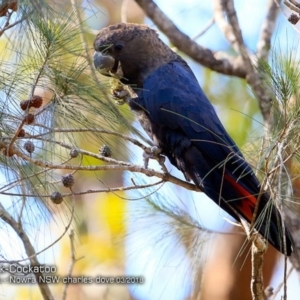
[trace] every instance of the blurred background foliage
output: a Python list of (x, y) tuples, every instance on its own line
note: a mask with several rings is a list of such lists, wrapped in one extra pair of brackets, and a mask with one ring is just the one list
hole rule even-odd
[[(235, 231), (224, 219), (225, 215), (201, 196), (183, 190), (170, 184), (160, 190), (151, 189), (145, 192), (87, 194), (75, 197), (75, 216), (71, 226), (75, 231), (75, 255), (78, 260), (75, 264), (72, 276), (145, 276), (146, 284), (139, 286), (92, 284), (71, 284), (67, 291), (67, 299), (153, 299), (194, 299), (202, 284), (202, 299), (249, 299), (250, 263), (245, 250), (243, 255), (238, 257), (238, 252), (245, 239), (237, 235), (208, 234), (202, 231), (203, 226), (215, 231)], [(110, 100), (108, 79), (95, 74), (90, 64), (93, 53), (93, 42), (96, 32), (103, 27), (126, 18), (128, 22), (153, 24), (145, 18), (143, 11), (131, 0), (71, 0), (49, 1), (25, 0), (20, 2), (15, 12), (11, 11), (11, 23), (30, 13), (30, 19), (2, 33), (0, 40), (0, 76), (1, 134), (2, 138), (13, 135), (22, 118), (19, 102), (37, 94), (43, 97), (45, 109), (38, 113), (36, 122), (44, 126), (25, 126), (26, 133), (47, 135), (49, 141), (37, 142), (34, 158), (60, 163), (69, 159), (69, 152), (50, 140), (66, 142), (74, 147), (97, 153), (103, 144), (109, 145), (116, 159), (133, 161), (142, 164), (141, 154), (119, 138), (94, 132), (55, 132), (54, 128), (99, 128), (129, 134), (134, 117), (126, 107), (117, 107)], [(56, 170), (45, 170), (18, 159), (12, 159), (1, 155), (1, 200), (13, 215), (18, 216), (24, 203), (23, 223), (37, 250), (42, 250), (61, 236), (70, 220), (71, 199), (66, 199), (62, 205), (54, 205), (48, 197), (38, 197), (56, 191), (69, 192), (59, 181), (64, 172)], [(218, 74), (195, 64), (185, 56), (229, 133), (255, 167), (262, 129), (261, 118), (257, 102), (243, 80)], [(166, 13), (175, 16), (173, 20), (193, 37), (212, 15), (211, 1), (175, 1), (157, 1), (162, 8), (167, 5)], [(74, 173), (75, 181), (74, 191), (83, 191), (104, 187), (115, 187), (125, 185), (133, 179), (138, 183), (147, 183), (151, 178), (119, 172), (82, 171)], [(71, 260), (70, 239), (66, 233), (57, 243), (39, 255), (40, 262), (56, 265), (60, 276), (67, 276)], [(8, 260), (26, 257), (21, 244), (12, 240), (13, 233), (2, 221), (0, 255)], [(37, 286), (4, 284), (0, 293), (0, 299), (42, 299)], [(20, 192), (29, 191), (37, 197), (5, 197), (5, 187), (20, 178), (27, 178), (26, 183), (19, 182), (9, 191)], [(271, 248), (266, 258), (266, 283), (270, 283), (276, 266), (271, 261), (277, 255)], [(79, 165), (86, 166), (103, 164), (99, 159), (85, 156), (72, 159)], [(199, 40), (199, 44), (213, 39), (212, 48), (216, 47), (215, 28)], [(62, 298), (63, 288), (62, 283), (50, 286), (55, 299)], [(217, 47), (224, 50), (232, 51), (227, 43), (220, 38)], [(236, 1), (238, 9), (245, 13), (244, 1)], [(4, 14), (0, 19), (0, 28), (4, 28), (7, 18)], [(25, 140), (19, 139), (16, 145), (21, 148)], [(257, 35), (246, 40), (250, 45)], [(205, 279), (200, 283), (205, 264)], [(217, 222), (212, 221), (214, 215), (221, 220)], [(258, 11), (263, 2), (256, 2)]]

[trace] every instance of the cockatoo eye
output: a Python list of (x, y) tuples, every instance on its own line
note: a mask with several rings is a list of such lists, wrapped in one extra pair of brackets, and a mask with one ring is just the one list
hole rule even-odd
[(118, 51), (121, 51), (123, 49), (123, 45), (119, 44), (115, 44), (117, 45), (114, 45), (114, 49)]

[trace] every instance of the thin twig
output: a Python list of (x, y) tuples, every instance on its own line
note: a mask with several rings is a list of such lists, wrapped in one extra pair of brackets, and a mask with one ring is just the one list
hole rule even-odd
[[(282, 187), (282, 182), (281, 182), (283, 175), (284, 164), (282, 155), (283, 143), (278, 143), (278, 151), (277, 155), (279, 158), (279, 164), (280, 166), (278, 174), (278, 182), (277, 189), (278, 197), (281, 197), (282, 193), (281, 191)], [(287, 281), (286, 283), (287, 277), (287, 258), (285, 255), (284, 266), (284, 276), (283, 285), (284, 289), (283, 294), (283, 300), (287, 300)], [(282, 235), (283, 237), (283, 249), (286, 254), (286, 243), (285, 226), (283, 216), (281, 216)], [(280, 207), (280, 211), (282, 211), (282, 199), (279, 199), (278, 203), (281, 203)]]
[[(35, 178), (37, 178), (39, 174), (40, 175), (48, 172), (52, 170), (50, 169), (44, 169), (38, 172), (34, 172), (33, 174), (29, 175), (27, 175), (27, 173), (25, 178), (19, 178), (1, 187), (0, 188), (0, 194), (4, 193), (9, 190), (19, 185), (24, 181), (34, 177)], [(68, 158), (63, 162), (64, 164), (72, 160), (72, 158)]]
[(8, 16), (7, 14), (7, 19), (5, 25), (4, 24), (4, 29), (8, 27), (10, 22), (11, 17), (14, 12), (15, 11), (13, 11), (7, 12)]
[(203, 35), (211, 28), (214, 23), (215, 25), (215, 17), (213, 16), (208, 22), (204, 28), (196, 35), (192, 38), (194, 41), (201, 37)]
[[(124, 134), (119, 133), (115, 131), (106, 130), (97, 128), (75, 128), (77, 129), (71, 128), (53, 128), (53, 129), (46, 127), (50, 131), (48, 132), (47, 132), (35, 135), (27, 135), (29, 136), (24, 138), (29, 138), (36, 139), (49, 134), (58, 133), (75, 133), (84, 132), (101, 133), (111, 135), (113, 135), (124, 139), (139, 147), (143, 150), (145, 150), (149, 147), (140, 142), (136, 139)], [(152, 145), (151, 141), (146, 140), (146, 142), (150, 145)]]
[(103, 170), (118, 171), (128, 171), (140, 173), (144, 174), (148, 176), (155, 176), (165, 181), (168, 181), (175, 184), (183, 187), (189, 190), (196, 191), (202, 191), (195, 185), (187, 182), (175, 177), (168, 173), (163, 173), (156, 171), (152, 169), (147, 169), (143, 167), (126, 162), (113, 159), (91, 153), (87, 151), (82, 151), (82, 153), (85, 153), (92, 157), (100, 159), (109, 163), (113, 163), (115, 165), (91, 166), (77, 166), (65, 164), (66, 165), (58, 164), (54, 164), (50, 162), (34, 159), (18, 150), (14, 148), (14, 154), (22, 158), (26, 161), (30, 162), (37, 166), (45, 168), (53, 169), (66, 170), (74, 170), (97, 171)]
[(26, 121), (26, 118), (24, 118), (21, 122), (14, 135), (8, 147), (8, 151), (12, 151), (14, 143), (16, 140), (18, 136)]
[(34, 11), (32, 11), (27, 14), (27, 15), (23, 17), (19, 20), (7, 26), (0, 30), (0, 37), (2, 36), (5, 31), (15, 26), (24, 21), (32, 14), (33, 14)]
[[(77, 258), (76, 260), (75, 253), (75, 249), (74, 240), (75, 234), (74, 236), (74, 231), (72, 228), (71, 231), (69, 235), (70, 240), (71, 254), (71, 262), (69, 268), (67, 277), (71, 277), (75, 263), (79, 260), (83, 258), (84, 257)], [(69, 281), (67, 281), (64, 286), (63, 292), (62, 295), (62, 300), (66, 300), (67, 298), (67, 290), (69, 285)]]
[[(74, 231), (72, 228), (71, 231), (69, 235), (70, 240), (71, 252), (71, 262), (69, 268), (68, 275), (67, 277), (71, 276), (73, 271), (74, 266), (76, 261), (75, 255), (74, 238)], [(69, 281), (65, 281), (67, 282), (65, 283), (62, 295), (62, 300), (65, 300), (67, 297), (67, 290), (69, 285)]]
[[(66, 197), (74, 195), (75, 196), (88, 194), (101, 193), (115, 192), (122, 191), (127, 191), (137, 189), (144, 189), (158, 185), (163, 183), (165, 181), (161, 180), (154, 183), (153, 183), (142, 185), (125, 186), (110, 188), (95, 189), (91, 189), (84, 191), (75, 192), (69, 193), (63, 193), (61, 196)], [(23, 194), (16, 193), (0, 192), (0, 194), (5, 195), (14, 196), (37, 197), (37, 196), (41, 198), (48, 198), (52, 196), (48, 194), (38, 194), (40, 195), (35, 194), (31, 194), (21, 193)]]
[[(72, 223), (74, 218), (75, 202), (76, 201), (72, 201), (71, 212), (71, 216), (69, 221), (65, 228), (64, 232), (53, 242), (46, 247), (41, 250), (41, 251), (36, 252), (34, 251), (30, 251), (26, 254), (29, 256), (23, 259), (15, 260), (6, 261), (8, 260), (0, 260), (1, 265), (2, 264), (7, 263), (11, 263), (11, 264), (15, 263), (19, 263), (25, 261), (34, 259), (40, 254), (44, 252), (55, 245), (58, 241), (62, 239), (63, 237), (68, 231)], [(2, 218), (3, 219), (1, 214), (3, 205), (0, 202), (0, 218)], [(22, 231), (20, 231), (20, 238), (22, 239), (23, 233), (26, 234), (23, 230), (21, 226)], [(19, 228), (19, 224), (15, 222), (13, 218), (12, 217), (12, 221), (16, 224), (17, 224), (17, 229)], [(30, 244), (30, 239), (26, 236), (29, 242)], [(28, 250), (32, 250), (29, 246)], [(27, 240), (25, 240), (26, 244), (27, 246)], [(10, 225), (9, 221), (7, 223)]]
[(270, 300), (275, 300), (275, 299), (277, 295), (280, 291), (282, 287), (285, 283), (286, 281), (289, 277), (294, 269), (294, 268), (292, 265), (286, 275), (286, 277), (277, 287), (275, 291), (274, 291)]
[[(14, 230), (21, 240), (25, 249), (27, 255), (29, 260), (30, 258), (30, 262), (32, 266), (39, 266), (40, 264), (37, 258), (37, 254), (35, 251), (34, 247), (32, 245), (28, 236), (24, 230), (21, 224), (15, 221), (13, 217), (7, 212), (1, 203), (0, 204), (0, 218), (6, 223)], [(43, 274), (39, 272), (37, 272), (33, 274), (35, 276), (42, 295), (44, 300), (50, 300), (54, 299), (49, 288), (48, 284), (40, 282), (40, 277), (44, 276), (43, 275)]]

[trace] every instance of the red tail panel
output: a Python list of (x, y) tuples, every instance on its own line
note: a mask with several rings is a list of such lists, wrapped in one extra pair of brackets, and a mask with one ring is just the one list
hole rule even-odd
[(232, 185), (232, 186), (238, 193), (242, 199), (238, 200), (233, 204), (239, 208), (234, 208), (239, 212), (246, 218), (250, 221), (252, 220), (253, 214), (257, 200), (253, 195), (252, 195), (244, 188), (235, 181), (230, 175), (226, 174), (223, 178)]

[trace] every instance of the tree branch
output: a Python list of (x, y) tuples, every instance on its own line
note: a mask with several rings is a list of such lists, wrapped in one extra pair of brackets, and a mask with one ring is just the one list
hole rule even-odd
[(253, 240), (251, 252), (252, 272), (251, 289), (252, 295), (252, 299), (259, 300), (265, 300), (264, 292), (263, 279), (263, 269), (264, 255), (267, 249), (266, 245), (262, 238), (258, 236), (258, 237)]
[(83, 150), (79, 152), (88, 155), (92, 157), (97, 158), (109, 163), (111, 163), (114, 165), (89, 166), (83, 166), (64, 164), (54, 164), (50, 162), (34, 159), (18, 150), (14, 148), (14, 154), (22, 158), (26, 161), (40, 167), (49, 169), (70, 170), (77, 170), (94, 171), (107, 170), (129, 171), (133, 172), (142, 173), (148, 176), (156, 176), (164, 181), (168, 181), (175, 184), (183, 187), (189, 190), (196, 191), (201, 191), (197, 186), (188, 182), (182, 180), (167, 173), (162, 173), (157, 171), (153, 169), (146, 168), (126, 162), (117, 160), (99, 155)]
[[(143, 185), (137, 185), (135, 184), (131, 186), (125, 186), (110, 188), (110, 187), (99, 189), (89, 189), (85, 191), (84, 191), (65, 193), (62, 194), (63, 197), (66, 197), (74, 195), (75, 196), (88, 194), (103, 193), (115, 192), (122, 191), (126, 191), (138, 189), (144, 189), (156, 186), (165, 183), (163, 182), (165, 181), (161, 180), (154, 183), (147, 184)], [(0, 194), (5, 195), (13, 196), (17, 197), (18, 196), (29, 197), (33, 197), (48, 198), (52, 196), (48, 194), (38, 194), (40, 195), (34, 194), (19, 193), (9, 192), (0, 192)]]
[(235, 34), (234, 34), (232, 26), (229, 25), (225, 17), (224, 11), (225, 9), (224, 4), (224, 0), (214, 0), (214, 15), (216, 23), (220, 29), (223, 33), (225, 37), (229, 42), (237, 53), (240, 53), (240, 48)]
[(266, 17), (261, 28), (260, 36), (258, 40), (257, 47), (257, 51), (256, 53), (258, 58), (261, 59), (267, 60), (269, 52), (271, 45), (271, 38), (274, 31), (278, 14), (280, 8), (280, 4), (281, 0), (278, 0), (278, 4), (273, 0), (269, 0), (267, 6), (268, 4), (268, 9)]
[[(74, 231), (72, 228), (71, 231), (69, 235), (70, 240), (71, 254), (71, 262), (69, 267), (69, 271), (68, 272), (67, 277), (71, 277), (75, 263), (83, 257), (77, 258), (76, 259), (75, 252), (75, 247), (74, 242), (75, 236)], [(69, 281), (67, 281), (64, 286), (64, 287), (62, 295), (62, 300), (66, 300), (67, 298), (67, 290), (69, 285)]]
[[(40, 264), (36, 256), (37, 255), (33, 246), (32, 245), (28, 236), (24, 230), (20, 223), (16, 222), (12, 216), (7, 212), (1, 203), (0, 204), (0, 218), (5, 222), (10, 225), (10, 226), (16, 233), (19, 237), (23, 243), (26, 253), (30, 258), (30, 262), (32, 266), (39, 266)], [(48, 285), (40, 281), (39, 277), (44, 275), (43, 274), (39, 272), (34, 273), (34, 274), (44, 300), (50, 300), (54, 299), (51, 293)]]
[(251, 250), (251, 260), (252, 266), (251, 271), (252, 269), (251, 280), (251, 287), (252, 299), (259, 300), (265, 300), (264, 294), (263, 277), (263, 267), (264, 255), (267, 249), (267, 245), (264, 239), (257, 232), (252, 230), (251, 226), (245, 221), (241, 218), (241, 223), (247, 235), (248, 239), (252, 241)]
[[(35, 251), (32, 246), (28, 237), (24, 231), (21, 225), (15, 221), (3, 207), (1, 203), (0, 204), (0, 218), (2, 219), (12, 227), (16, 232), (19, 236), (23, 243), (28, 257), (23, 259), (9, 261), (5, 260), (0, 260), (1, 265), (2, 264), (7, 263), (19, 263), (28, 260), (33, 261), (31, 260), (35, 260), (38, 255), (44, 252), (50, 248), (60, 240), (61, 240), (64, 235), (66, 234), (70, 227), (74, 219), (75, 201), (72, 201), (71, 212), (71, 216), (69, 221), (65, 228), (63, 233), (53, 242), (47, 246), (42, 249), (41, 251), (35, 252)], [(25, 246), (25, 245), (29, 245), (27, 250)], [(23, 231), (24, 233), (26, 235), (23, 235)], [(25, 236), (24, 240), (23, 236)], [(48, 298), (51, 299), (53, 298)]]
[(244, 44), (242, 35), (234, 6), (233, 0), (224, 1), (226, 0), (220, 0), (227, 16), (229, 25), (231, 26), (232, 31), (236, 38), (237, 45), (242, 58), (246, 73), (246, 77), (247, 83), (251, 86), (252, 90), (259, 102), (259, 106), (266, 125), (268, 125), (269, 121), (271, 106), (271, 98), (264, 87), (263, 81), (258, 73), (254, 68), (248, 54), (248, 52)]
[(27, 15), (24, 16), (20, 19), (11, 24), (7, 24), (7, 26), (6, 26), (0, 30), (0, 37), (2, 36), (5, 31), (21, 23), (27, 19), (28, 19), (29, 16), (33, 14), (34, 11), (29, 12)]
[(253, 67), (245, 46), (244, 45), (236, 14), (232, 0), (228, 1), (220, 0), (228, 18), (228, 22), (235, 37), (241, 56), (233, 57), (221, 52), (212, 52), (211, 50), (201, 46), (196, 43), (189, 37), (178, 29), (175, 25), (158, 7), (152, 0), (135, 0), (148, 16), (156, 25), (170, 40), (179, 50), (183, 52), (202, 65), (222, 74), (230, 75), (246, 79), (248, 83), (251, 87), (255, 95), (259, 101), (259, 106), (264, 119), (267, 124), (270, 116), (271, 103), (271, 99), (264, 88), (260, 77)]
[(189, 56), (197, 62), (212, 70), (223, 74), (236, 76), (242, 78), (246, 78), (246, 71), (239, 57), (233, 57), (223, 52), (214, 52), (207, 48), (201, 46), (188, 36), (179, 30), (176, 26), (159, 8), (152, 0), (135, 0), (138, 5), (142, 8), (147, 15), (156, 25), (167, 36), (177, 49)]
[(294, 1), (288, 0), (290, 1), (284, 0), (284, 4), (292, 10), (298, 13), (300, 13), (300, 9), (299, 4), (298, 4)]

